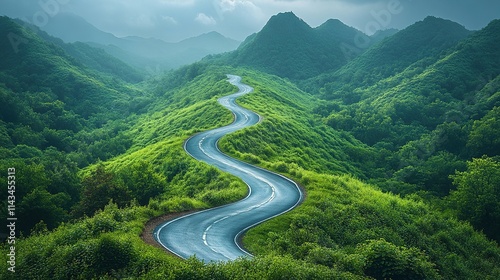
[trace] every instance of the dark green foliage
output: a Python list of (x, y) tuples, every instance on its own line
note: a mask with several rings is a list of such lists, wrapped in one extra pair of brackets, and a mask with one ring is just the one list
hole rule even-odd
[(427, 65), (432, 62), (428, 58), (434, 57), (466, 37), (472, 33), (462, 26), (453, 22), (433, 17), (429, 17), (424, 20), (416, 23), (409, 27), (393, 35), (372, 47), (350, 63), (335, 73), (325, 74), (311, 80), (307, 83), (318, 84), (324, 88), (325, 92), (325, 97), (329, 99), (337, 97), (354, 90), (356, 85), (370, 86), (381, 80), (397, 74), (415, 62), (422, 61), (421, 65)]
[(162, 175), (154, 171), (152, 164), (144, 161), (135, 163), (132, 167), (122, 169), (120, 176), (121, 179), (130, 191), (133, 198), (137, 199), (140, 205), (144, 205), (148, 204), (150, 198), (153, 198), (165, 192), (166, 190), (166, 178)]
[(116, 203), (120, 207), (125, 207), (130, 202), (131, 198), (128, 190), (121, 182), (116, 179), (114, 174), (105, 170), (105, 167), (101, 164), (99, 164), (94, 172), (93, 171), (90, 175), (83, 179), (82, 188), (81, 201), (76, 207), (75, 211), (77, 216), (85, 215), (92, 216), (96, 211), (104, 208), (108, 204), (110, 200)]
[(480, 120), (476, 120), (473, 125), (467, 145), (471, 150), (472, 155), (477, 156), (487, 155), (490, 156), (495, 156), (500, 155), (500, 107), (495, 107), (484, 117)]
[[(81, 179), (77, 174), (80, 167), (84, 167), (100, 159), (105, 160), (124, 152), (133, 144), (130, 137), (123, 132), (131, 127), (128, 122), (136, 118), (131, 112), (139, 113), (146, 106), (138, 107), (135, 101), (140, 100), (143, 104), (151, 102), (151, 96), (144, 95), (133, 85), (127, 83), (114, 73), (97, 67), (90, 68), (84, 67), (93, 59), (81, 57), (79, 63), (64, 50), (71, 47), (51, 37), (32, 26), (1, 17), (0, 22), (0, 35), (7, 40), (0, 41), (0, 96), (2, 100), (0, 107), (0, 143), (1, 167), (15, 167), (18, 171), (19, 187), (15, 197), (19, 207), (18, 215), (25, 220), (19, 228), (23, 234), (29, 234), (32, 228), (41, 221), (51, 230), (71, 218), (70, 211), (80, 201)], [(104, 55), (96, 59), (103, 63), (109, 62)], [(92, 51), (83, 45), (78, 45), (81, 51)], [(3, 209), (1, 217), (6, 217)], [(124, 66), (117, 63), (118, 68)]]
[[(75, 165), (68, 160), (60, 157), (61, 155), (54, 151), (51, 151), (52, 155), (46, 155), (41, 158), (43, 162), (38, 164), (22, 160), (7, 160), (3, 159), (0, 163), (3, 172), (12, 167), (16, 168), (16, 183), (17, 187), (15, 193), (17, 209), (16, 213), (23, 221), (18, 228), (23, 234), (28, 235), (33, 227), (42, 220), (48, 229), (54, 229), (62, 222), (67, 221), (70, 217), (70, 209), (79, 198), (80, 181), (76, 174), (77, 170)], [(0, 196), (2, 199), (2, 207), (0, 211), (1, 217), (7, 218), (7, 192), (1, 192)], [(0, 182), (7, 186), (7, 176), (2, 176)]]
[(425, 254), (413, 248), (398, 247), (382, 239), (378, 240), (373, 240), (369, 241), (365, 244), (360, 245), (357, 249), (359, 254), (366, 258), (366, 262), (364, 266), (364, 271), (366, 275), (377, 279), (398, 279), (402, 280), (409, 279), (441, 279), (434, 265), (429, 260)]
[(467, 171), (457, 173), (456, 175), (452, 176), (454, 184), (457, 186), (457, 190), (452, 193), (449, 200), (461, 219), (467, 220), (478, 229), (482, 230), (487, 236), (500, 242), (500, 164), (497, 159), (485, 157), (475, 159), (467, 164), (468, 166)]
[[(455, 170), (464, 171), (466, 160), (483, 155), (495, 156), (498, 152), (495, 115), (497, 111), (499, 86), (498, 79), (500, 74), (499, 53), (492, 48), (498, 38), (500, 28), (498, 20), (493, 21), (484, 29), (473, 33), (450, 21), (429, 17), (382, 41), (337, 71), (325, 74), (309, 82), (302, 83), (303, 87), (319, 94), (321, 98), (331, 99), (327, 108), (317, 108), (325, 123), (337, 130), (342, 130), (376, 149), (376, 154), (383, 159), (376, 165), (380, 173), (370, 178), (385, 190), (403, 194), (423, 190), (442, 197), (454, 188), (448, 178)], [(401, 187), (394, 186), (393, 182), (402, 182)]]
[(122, 269), (128, 266), (135, 258), (133, 249), (131, 245), (117, 239), (108, 234), (109, 235), (102, 235), (99, 240), (96, 247), (95, 257), (96, 275), (101, 275), (117, 270)]
[(142, 81), (144, 75), (120, 60), (110, 55), (103, 50), (98, 48), (93, 48), (86, 44), (80, 42), (76, 42), (71, 44), (63, 44), (61, 47), (70, 55), (85, 66), (103, 73), (107, 73), (120, 78), (128, 82), (134, 83)]
[(25, 233), (28, 233), (35, 225), (41, 221), (45, 223), (47, 227), (52, 229), (57, 227), (60, 222), (68, 220), (69, 216), (66, 210), (64, 209), (71, 199), (68, 194), (61, 192), (54, 195), (45, 190), (40, 188), (36, 188), (25, 196), (23, 197), (22, 201), (19, 205), (19, 219), (23, 221), (20, 229)]

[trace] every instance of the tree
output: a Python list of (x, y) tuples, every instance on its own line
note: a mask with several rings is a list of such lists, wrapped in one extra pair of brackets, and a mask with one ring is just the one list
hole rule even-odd
[(449, 191), (454, 188), (452, 182), (448, 176), (458, 171), (462, 171), (465, 170), (465, 161), (458, 160), (458, 157), (448, 152), (438, 152), (437, 154), (431, 157), (426, 161), (418, 169), (421, 174), (423, 187), (428, 191), (431, 191), (442, 197), (448, 195)]
[(60, 222), (66, 221), (68, 217), (68, 213), (63, 209), (63, 205), (71, 198), (66, 193), (60, 193), (53, 195), (41, 188), (37, 188), (28, 194), (27, 194), (19, 205), (19, 219), (23, 221), (20, 228), (25, 234), (29, 233), (32, 228), (41, 221), (45, 222), (48, 229), (52, 229), (58, 226)]
[(486, 235), (500, 242), (500, 163), (497, 159), (486, 157), (475, 159), (467, 163), (467, 171), (463, 172), (457, 172), (456, 175), (451, 176), (453, 183), (457, 186), (457, 190), (451, 193), (449, 200), (457, 212), (459, 218), (469, 221), (475, 227), (484, 231)]
[(383, 239), (378, 240), (371, 240), (357, 247), (358, 253), (364, 256), (366, 260), (364, 268), (365, 274), (376, 279), (441, 279), (441, 277), (437, 272), (435, 266), (423, 252), (415, 248), (399, 247)]
[(483, 156), (481, 155), (495, 156), (499, 155), (500, 147), (500, 107), (496, 107), (488, 113), (483, 119), (475, 121), (471, 132), (469, 138), (467, 145), (472, 151), (474, 156)]
[(140, 205), (144, 205), (148, 204), (150, 198), (157, 196), (164, 192), (166, 184), (166, 178), (162, 175), (154, 171), (152, 164), (144, 161), (141, 161), (124, 170), (120, 176), (124, 183), (128, 188), (131, 192), (133, 197), (136, 198)]
[(130, 195), (128, 189), (117, 181), (114, 174), (105, 170), (104, 166), (102, 163), (98, 165), (96, 170), (89, 176), (83, 179), (82, 183), (83, 187), (80, 203), (75, 207), (75, 213), (77, 216), (84, 215), (93, 215), (97, 210), (102, 209), (107, 205), (110, 200), (112, 200), (120, 207), (126, 206), (130, 201)]
[(97, 245), (97, 249), (95, 253), (95, 259), (96, 261), (95, 266), (97, 274), (98, 275), (107, 273), (124, 268), (135, 258), (133, 248), (129, 242), (125, 242), (121, 241), (116, 238), (109, 235), (104, 235), (100, 237)]

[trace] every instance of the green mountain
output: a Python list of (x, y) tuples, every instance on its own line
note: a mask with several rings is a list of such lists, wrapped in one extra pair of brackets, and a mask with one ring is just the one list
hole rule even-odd
[(349, 58), (342, 52), (341, 44), (345, 42), (352, 43), (356, 35), (361, 33), (353, 28), (347, 26), (337, 20), (331, 20), (314, 29), (291, 12), (278, 14), (272, 17), (260, 32), (246, 39), (237, 51), (232, 54), (231, 58), (237, 65), (250, 66), (274, 74), (296, 80), (310, 78), (326, 71), (337, 69), (346, 64)]
[(50, 35), (34, 26), (28, 24), (19, 20), (16, 22), (26, 27), (27, 26), (39, 36), (46, 41), (54, 44), (65, 50), (67, 54), (74, 58), (79, 63), (84, 65), (85, 67), (90, 68), (99, 72), (116, 76), (126, 81), (133, 82), (138, 82), (144, 79), (144, 74), (120, 60), (109, 54), (100, 48), (92, 47), (87, 44), (79, 42), (69, 43), (64, 43), (61, 39), (50, 36)]
[[(21, 27), (6, 17), (2, 17), (2, 35), (10, 40), (2, 40), (0, 47), (2, 49), (0, 69), (5, 87), (16, 92), (36, 92), (45, 91), (50, 94), (54, 94), (60, 100), (72, 106), (77, 113), (87, 116), (107, 110), (113, 102), (121, 98), (130, 98), (127, 94), (131, 90), (118, 91), (120, 83), (115, 84), (111, 77), (88, 68), (84, 67), (60, 47), (41, 37), (35, 32), (28, 28)], [(125, 113), (128, 108), (123, 108)]]
[[(22, 234), (16, 238), (16, 274), (0, 270), (1, 279), (94, 279), (99, 278), (188, 279), (500, 279), (499, 161), (500, 54), (496, 48), (500, 32), (500, 19), (473, 34), (454, 23), (430, 17), (376, 43), (350, 62), (341, 47), (358, 32), (333, 19), (313, 29), (290, 13), (274, 16), (262, 31), (248, 38), (235, 53), (213, 57), (162, 75), (159, 79), (134, 83), (121, 63), (96, 65), (99, 55), (86, 45), (67, 45), (4, 17), (0, 19), (0, 36), (10, 40), (0, 40), (0, 170), (16, 167), (16, 214)], [(243, 244), (256, 257), (227, 263), (203, 263), (195, 259), (181, 260), (146, 242), (157, 217), (222, 205), (246, 197), (245, 183), (193, 159), (183, 151), (183, 142), (194, 133), (230, 123), (233, 117), (217, 103), (217, 99), (236, 90), (226, 80), (226, 73), (239, 75), (256, 90), (237, 101), (263, 116), (260, 124), (230, 135), (220, 141), (220, 149), (237, 158), (281, 173), (297, 182), (307, 194), (304, 202), (296, 209), (253, 228), (243, 237)], [(7, 192), (0, 192), (0, 215), (6, 220)], [(0, 249), (4, 264), (12, 248), (6, 242)], [(369, 79), (347, 80), (352, 73), (365, 73)], [(399, 61), (391, 47), (406, 46)], [(332, 77), (349, 81), (344, 89)], [(7, 176), (0, 176), (0, 185), (8, 185)], [(290, 63), (290, 69), (281, 68), (280, 63)], [(228, 58), (240, 59), (235, 66)], [(267, 57), (252, 56), (254, 51)], [(323, 59), (328, 66), (316, 64)], [(74, 46), (83, 49), (72, 53)]]
[[(358, 30), (348, 26), (338, 20), (331, 19), (316, 28), (312, 28), (306, 23), (291, 12), (277, 14), (271, 18), (261, 31), (248, 37), (237, 50), (226, 58), (229, 62), (239, 66), (249, 66), (270, 73), (295, 80), (303, 80), (315, 77), (323, 73), (337, 70), (354, 58), (379, 41), (394, 34), (395, 30), (382, 31), (370, 37)], [(359, 47), (357, 41), (362, 41), (363, 45)]]

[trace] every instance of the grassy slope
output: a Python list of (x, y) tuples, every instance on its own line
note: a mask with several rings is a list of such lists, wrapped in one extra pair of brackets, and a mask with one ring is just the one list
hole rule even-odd
[[(205, 207), (223, 204), (243, 198), (247, 192), (246, 185), (230, 176), (222, 173), (213, 168), (198, 162), (185, 153), (183, 149), (183, 142), (191, 135), (197, 132), (229, 124), (232, 120), (231, 112), (222, 109), (217, 102), (217, 98), (235, 91), (234, 87), (227, 83), (223, 69), (213, 69), (204, 74), (197, 77), (182, 88), (165, 92), (167, 104), (160, 101), (156, 108), (162, 108), (144, 117), (128, 132), (134, 137), (134, 144), (128, 152), (106, 162), (110, 170), (117, 172), (132, 165), (139, 160), (148, 162), (154, 165), (157, 172), (164, 174), (167, 178), (168, 183), (166, 196), (163, 200), (167, 201), (171, 196), (188, 197), (194, 197), (202, 202)], [(164, 203), (161, 198), (150, 203), (156, 208), (163, 209)], [(181, 210), (187, 210), (186, 206)]]
[(343, 174), (347, 173), (364, 178), (369, 169), (363, 165), (366, 159), (373, 157), (371, 150), (366, 146), (344, 133), (340, 133), (324, 125), (319, 118), (313, 114), (312, 110), (320, 101), (306, 93), (301, 91), (291, 83), (273, 76), (244, 69), (240, 74), (245, 77), (243, 81), (255, 87), (253, 93), (240, 99), (239, 102), (245, 106), (259, 113), (263, 118), (262, 123), (258, 125), (233, 134), (221, 140), (220, 144), (221, 148), (238, 158), (260, 164), (265, 167), (287, 164), (296, 169), (300, 167), (323, 173), (336, 174)]

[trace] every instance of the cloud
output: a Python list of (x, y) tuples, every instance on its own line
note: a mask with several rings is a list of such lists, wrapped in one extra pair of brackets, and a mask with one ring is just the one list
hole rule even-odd
[(214, 18), (203, 13), (198, 13), (198, 14), (195, 19), (195, 21), (204, 25), (215, 25), (217, 22)]
[(148, 29), (146, 28), (151, 28), (155, 27), (155, 24), (151, 16), (144, 14), (142, 14), (137, 17), (129, 22), (130, 25), (139, 28), (143, 28)]
[(178, 21), (174, 18), (170, 16), (162, 16), (161, 19), (170, 25), (178, 25)]
[(235, 10), (236, 9), (237, 1), (231, 0), (221, 0), (219, 1), (215, 1), (214, 4), (220, 13), (230, 12)]
[(219, 16), (222, 17), (226, 13), (231, 13), (237, 11), (245, 11), (249, 12), (254, 13), (258, 11), (260, 12), (261, 10), (254, 2), (256, 1), (242, 0), (216, 0), (213, 2), (216, 10)]

